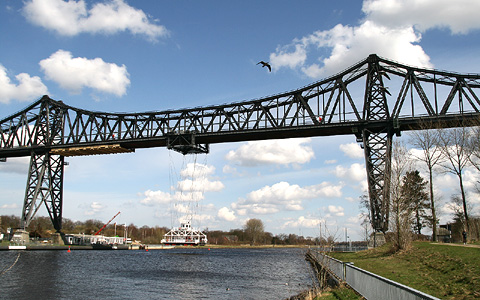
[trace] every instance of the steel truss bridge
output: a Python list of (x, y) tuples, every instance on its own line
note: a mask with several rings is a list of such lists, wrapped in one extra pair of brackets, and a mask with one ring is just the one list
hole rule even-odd
[(480, 114), (480, 74), (462, 74), (407, 66), (372, 54), (367, 58), (340, 73), (296, 90), (249, 101), (195, 108), (139, 113), (110, 113), (89, 111), (73, 107), (45, 96), (25, 109), (0, 121), (0, 160), (4, 162), (11, 157), (30, 156), (30, 164), (22, 214), (22, 226), (27, 227), (41, 206), (45, 205), (56, 230), (60, 233), (62, 225), (63, 181), (64, 157), (70, 156), (134, 152), (136, 148), (166, 147), (184, 154), (199, 153), (208, 153), (210, 144), (242, 141), (338, 135), (353, 135), (364, 150), (368, 183), (371, 219), (374, 230), (384, 232), (388, 229), (389, 187), (391, 172), (392, 138), (403, 131), (442, 127), (475, 126)]

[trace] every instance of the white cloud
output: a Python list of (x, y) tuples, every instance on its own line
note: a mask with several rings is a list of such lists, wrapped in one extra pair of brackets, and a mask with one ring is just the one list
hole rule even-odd
[(449, 28), (453, 34), (464, 34), (472, 30), (480, 28), (480, 20), (477, 12), (480, 11), (480, 2), (476, 0), (458, 0), (454, 1), (448, 0), (364, 0), (362, 9), (367, 15), (368, 19), (380, 24), (391, 27), (396, 27), (413, 26), (417, 29), (423, 32), (431, 28)]
[[(178, 205), (186, 205), (179, 202), (198, 202), (204, 199), (204, 192), (214, 192), (222, 190), (224, 188), (224, 184), (220, 181), (213, 181), (209, 179), (215, 173), (215, 167), (201, 164), (189, 164), (179, 172), (183, 180), (179, 180), (175, 186), (171, 188), (171, 192), (156, 191), (148, 190), (143, 193), (144, 197), (140, 202), (141, 204), (149, 206), (160, 205), (164, 205), (172, 202)], [(177, 208), (181, 210), (181, 206)]]
[(329, 213), (339, 217), (344, 216), (344, 208), (340, 206), (329, 205), (325, 210)]
[(5, 209), (15, 209), (19, 207), (16, 203), (11, 203), (13, 204), (4, 204), (1, 206), (0, 207), (0, 208)]
[(284, 223), (281, 228), (283, 229), (288, 227), (299, 228), (297, 227), (310, 228), (317, 228), (322, 220), (314, 218), (310, 218), (302, 216), (301, 216), (296, 220), (291, 220)]
[(168, 203), (172, 200), (171, 194), (160, 191), (156, 191), (148, 190), (144, 192), (144, 195), (146, 197), (139, 202), (143, 204), (150, 206), (157, 204), (163, 204)]
[(236, 150), (232, 150), (226, 155), (226, 159), (237, 163), (244, 166), (255, 166), (265, 164), (281, 164), (285, 165), (294, 164), (303, 164), (308, 162), (315, 156), (311, 146), (304, 145), (311, 142), (311, 138), (297, 138), (295, 139), (271, 140), (249, 142), (241, 146)]
[(179, 191), (189, 192), (194, 191), (206, 192), (211, 191), (219, 191), (223, 189), (224, 187), (223, 183), (219, 181), (211, 181), (206, 178), (199, 178), (194, 180), (188, 179), (183, 180), (178, 182), (177, 187)]
[(15, 76), (15, 78), (18, 84), (12, 83), (7, 73), (7, 69), (0, 63), (0, 103), (4, 103), (7, 104), (14, 100), (23, 101), (30, 101), (33, 99), (38, 98), (44, 95), (48, 94), (48, 90), (46, 86), (42, 83), (41, 79), (37, 76), (32, 77), (28, 74), (24, 73), (21, 73)]
[(221, 207), (223, 208), (219, 209), (217, 216), (221, 219), (224, 220), (229, 221), (233, 221), (236, 219), (235, 212), (231, 210), (226, 207)]
[[(317, 31), (312, 34), (301, 39), (295, 39), (292, 43), (279, 49), (277, 47), (277, 53), (270, 54), (270, 62), (275, 69), (282, 67), (288, 67), (294, 69), (298, 68), (306, 75), (312, 78), (319, 78), (336, 73), (340, 70), (344, 69), (365, 58), (370, 54), (375, 53), (380, 56), (385, 57), (411, 65), (422, 67), (432, 67), (429, 58), (421, 47), (417, 44), (421, 39), (421, 35), (415, 31), (412, 27), (392, 28), (380, 25), (368, 20), (357, 26), (350, 26), (339, 24), (329, 30)], [(276, 56), (279, 52), (285, 56), (292, 47), (296, 49), (289, 55), (294, 56), (299, 52), (298, 48), (302, 48), (310, 57), (315, 55), (313, 52), (328, 48), (331, 52), (329, 57), (319, 57), (313, 62), (308, 63), (309, 60), (295, 60), (295, 64), (289, 64), (284, 61), (277, 61)]]
[(133, 34), (139, 34), (145, 36), (152, 41), (156, 41), (158, 37), (164, 37), (168, 36), (168, 31), (164, 26), (155, 24), (157, 20), (152, 20), (146, 13), (141, 10), (130, 6), (122, 0), (112, 0), (95, 3), (89, 10), (84, 0), (77, 1), (69, 0), (68, 2), (60, 0), (33, 0), (26, 3), (23, 9), (24, 15), (31, 23), (54, 31), (61, 35), (72, 36), (85, 32), (94, 34), (96, 33), (113, 34), (120, 32), (128, 31)]
[(356, 143), (350, 143), (346, 144), (341, 144), (339, 147), (342, 152), (347, 156), (351, 158), (364, 158), (364, 152), (360, 145)]
[(39, 63), (43, 72), (45, 73), (47, 79), (52, 80), (59, 84), (61, 87), (74, 93), (79, 93), (85, 86), (101, 92), (113, 94), (117, 96), (121, 96), (125, 94), (127, 88), (130, 84), (129, 74), (125, 65), (119, 66), (113, 63), (104, 62), (101, 58), (89, 59), (81, 57), (73, 58), (70, 52), (62, 50), (58, 50), (48, 58), (43, 60)]
[(223, 183), (219, 181), (210, 181), (209, 176), (215, 173), (215, 166), (209, 165), (189, 163), (185, 168), (180, 171), (180, 176), (184, 179), (177, 183), (176, 191), (187, 192), (198, 192), (219, 191), (223, 189), (224, 187)]
[(347, 179), (350, 181), (355, 182), (359, 182), (365, 180), (366, 180), (366, 173), (365, 166), (362, 164), (354, 163), (348, 168), (342, 167), (344, 166), (339, 165), (336, 167), (334, 172), (335, 174), (338, 178)]
[(260, 189), (248, 193), (245, 199), (240, 198), (238, 202), (232, 203), (232, 207), (240, 215), (245, 215), (249, 213), (256, 214), (270, 214), (285, 210), (290, 211), (296, 211), (303, 210), (302, 201), (306, 199), (312, 199), (320, 197), (326, 197), (330, 198), (339, 197), (342, 195), (342, 185), (335, 185), (325, 182), (317, 185), (302, 187), (298, 185), (291, 185), (286, 182), (280, 182), (270, 186), (266, 186)]
[(290, 44), (277, 47), (275, 52), (270, 54), (270, 62), (274, 70), (282, 68), (288, 68), (302, 71), (306, 75), (313, 78), (319, 78), (333, 74), (365, 58), (372, 53), (407, 64), (422, 67), (433, 67), (428, 56), (419, 44), (422, 38), (421, 34), (432, 28), (447, 28), (454, 34), (465, 34), (471, 31), (480, 29), (480, 20), (476, 14), (480, 9), (480, 2), (476, 0), (461, 0), (457, 1), (443, 0), (364, 0), (362, 11), (366, 14), (357, 26), (338, 24), (330, 29), (316, 31), (309, 35), (295, 39)]
[(296, 44), (291, 47), (295, 49), (291, 52), (287, 52), (290, 47), (277, 47), (276, 52), (270, 55), (270, 61), (271, 65), (275, 68), (285, 67), (294, 68), (304, 65), (307, 58), (307, 52), (303, 44)]
[(84, 212), (85, 215), (93, 215), (98, 213), (104, 209), (105, 207), (105, 206), (98, 202), (92, 202), (91, 204), (87, 206), (87, 208)]
[(207, 165), (195, 163), (188, 163), (186, 167), (180, 171), (180, 175), (184, 178), (191, 177), (205, 176), (213, 174), (215, 171), (215, 167), (211, 165)]

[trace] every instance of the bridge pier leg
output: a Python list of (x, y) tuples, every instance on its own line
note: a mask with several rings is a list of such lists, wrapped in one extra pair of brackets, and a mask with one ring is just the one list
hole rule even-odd
[(64, 157), (60, 155), (53, 155), (49, 153), (43, 154), (32, 153), (31, 157), (28, 177), (22, 214), (22, 227), (26, 228), (30, 223), (41, 206), (44, 202), (54, 227), (60, 233), (62, 226), (63, 183)]
[(390, 94), (383, 84), (383, 77), (389, 78), (383, 70), (379, 63), (379, 58), (375, 55), (370, 55), (368, 59), (368, 69), (365, 93), (364, 116), (365, 121), (379, 122), (386, 122), (383, 128), (378, 128), (374, 131), (366, 129), (362, 129), (363, 146), (365, 156), (370, 204), (371, 222), (374, 232), (381, 232), (385, 233), (388, 229), (390, 194), (391, 162), (393, 130), (393, 123), (389, 113), (387, 102), (386, 94)]
[(392, 146), (392, 134), (386, 133), (371, 133), (364, 129), (363, 138), (363, 145), (365, 154), (368, 188), (370, 203), (370, 213), (372, 226), (375, 232), (381, 232), (385, 233), (388, 229), (390, 194), (391, 162)]

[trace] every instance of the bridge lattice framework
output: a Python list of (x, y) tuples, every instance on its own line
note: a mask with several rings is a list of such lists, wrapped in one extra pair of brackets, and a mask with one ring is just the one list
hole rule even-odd
[(385, 232), (388, 228), (392, 145), (393, 136), (400, 135), (402, 131), (427, 129), (441, 127), (476, 126), (480, 113), (480, 102), (478, 94), (480, 87), (480, 74), (459, 74), (459, 73), (412, 67), (373, 55), (335, 75), (296, 90), (249, 101), (203, 107), (142, 113), (110, 113), (89, 111), (73, 107), (45, 96), (25, 109), (0, 121), (0, 161), (11, 157), (30, 156), (30, 164), (22, 214), (22, 225), (26, 227), (44, 203), (56, 230), (60, 232), (62, 225), (64, 156), (70, 156), (132, 152), (137, 148), (166, 147), (184, 154), (208, 153), (210, 144), (242, 141), (340, 135), (355, 135), (357, 141), (364, 150), (372, 227), (377, 231)]

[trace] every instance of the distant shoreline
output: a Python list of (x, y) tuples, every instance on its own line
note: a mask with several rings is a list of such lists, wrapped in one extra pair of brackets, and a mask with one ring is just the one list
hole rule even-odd
[[(259, 249), (282, 248), (308, 248), (308, 245), (251, 245), (247, 244), (235, 245), (222, 245), (208, 244), (204, 246), (184, 246), (168, 247), (163, 245), (157, 244), (143, 244), (141, 245), (129, 245), (127, 249), (127, 247), (123, 247), (115, 250), (157, 250), (180, 249)], [(17, 245), (12, 245), (8, 246), (0, 246), (0, 251), (16, 251), (23, 250), (32, 251), (55, 250), (63, 251), (86, 250), (99, 250), (94, 248), (91, 246), (67, 245), (25, 245), (21, 246)]]

